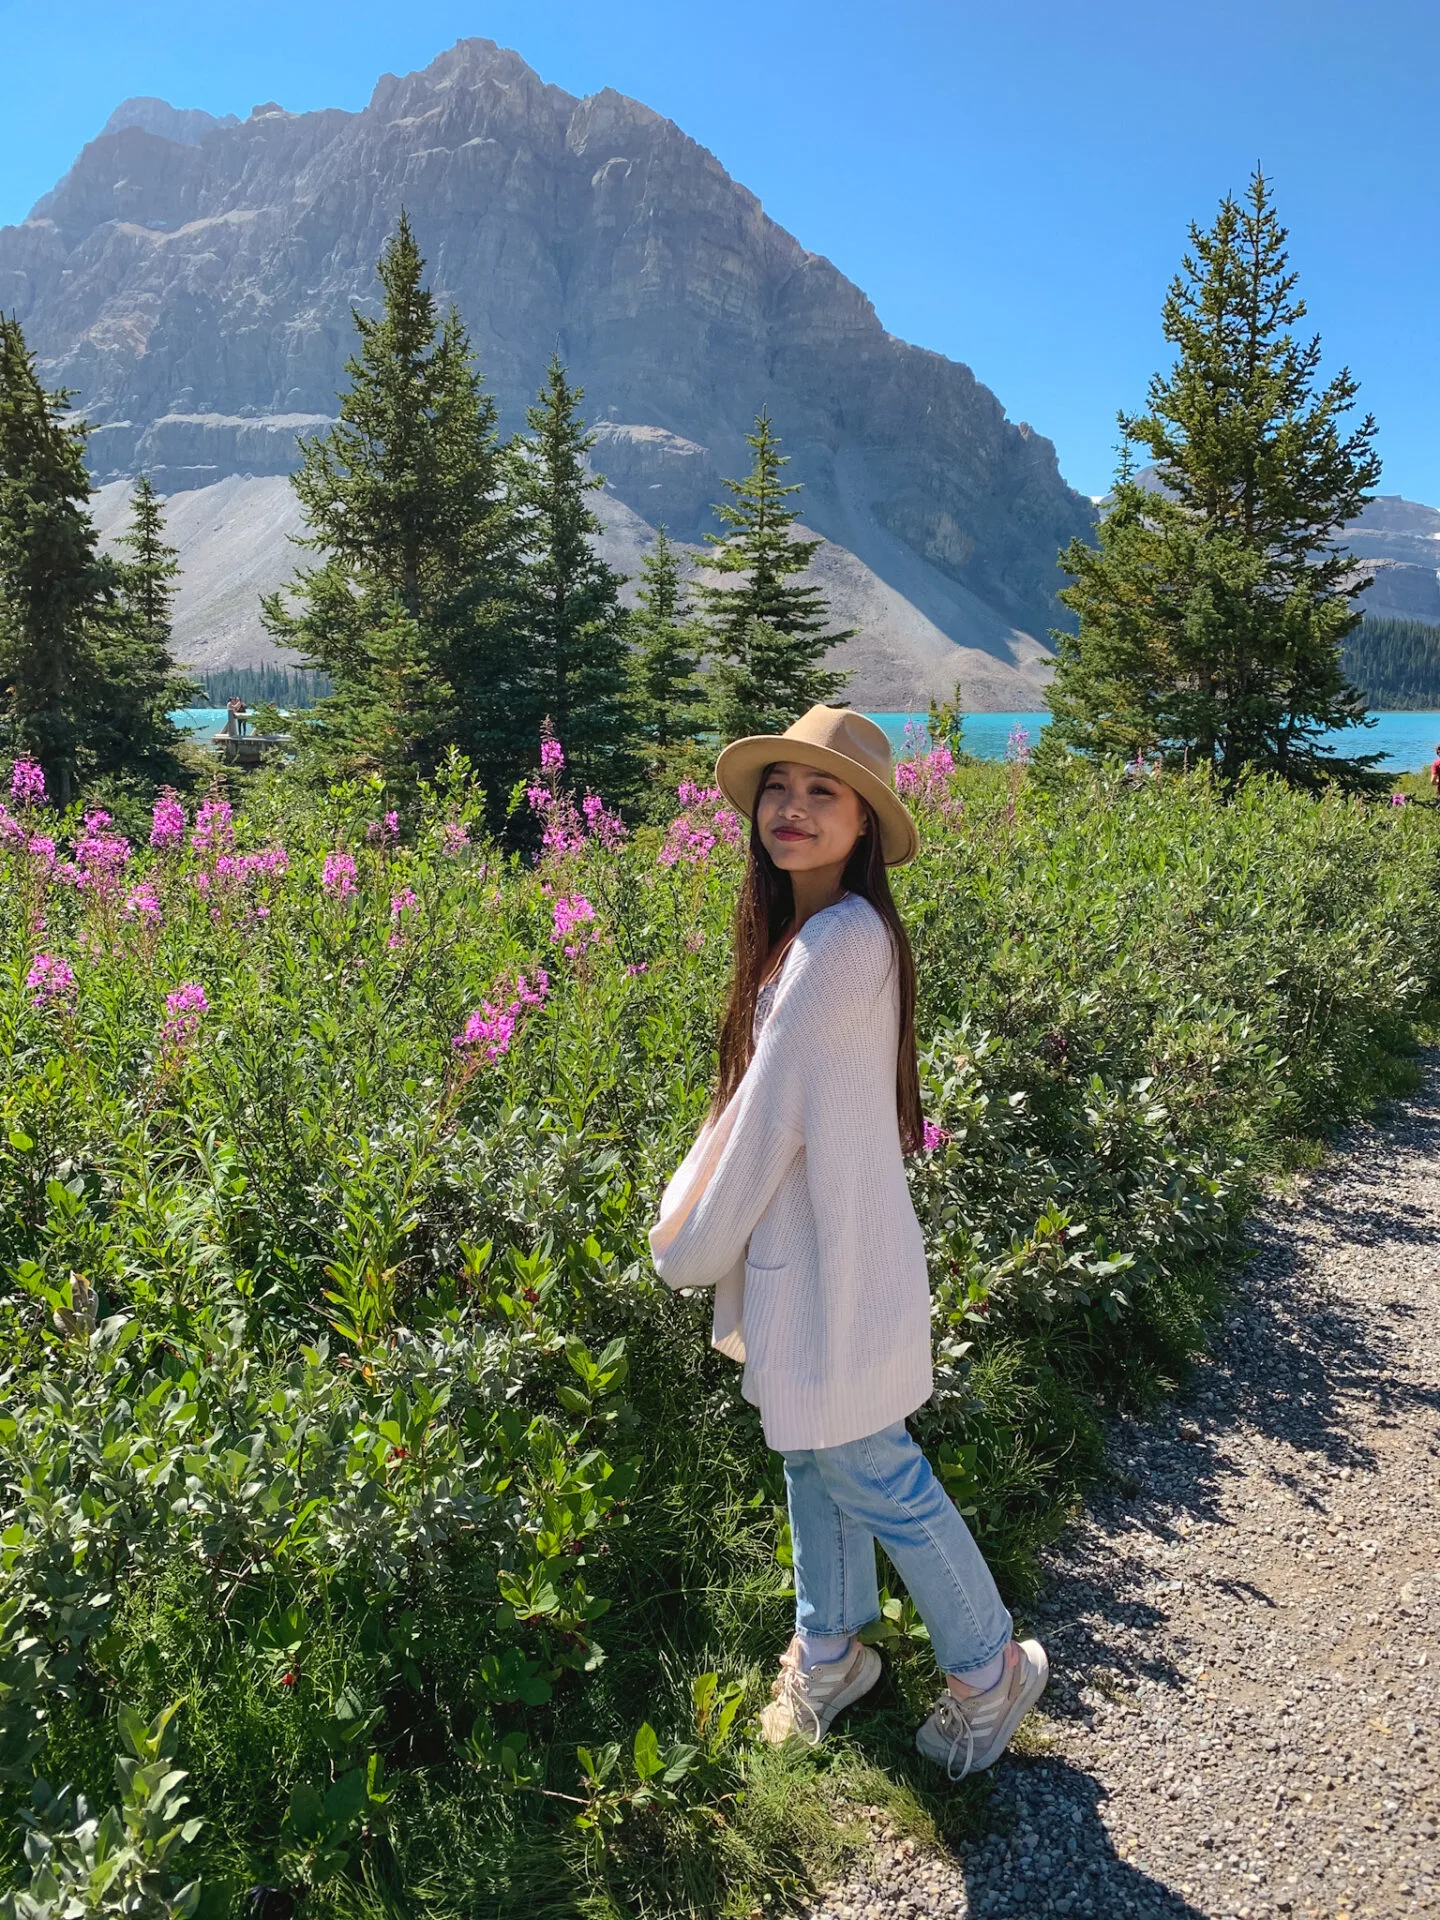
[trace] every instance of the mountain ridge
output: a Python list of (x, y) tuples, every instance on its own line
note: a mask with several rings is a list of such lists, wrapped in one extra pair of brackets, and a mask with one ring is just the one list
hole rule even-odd
[[(355, 309), (377, 311), (374, 262), (404, 204), (411, 214), (438, 298), (458, 304), (507, 427), (519, 426), (551, 348), (558, 347), (603, 438), (596, 460), (629, 510), (691, 542), (708, 526), (721, 478), (749, 467), (744, 435), (760, 405), (768, 405), (804, 493), (807, 523), (948, 638), (955, 658), (943, 664), (928, 643), (914, 659), (913, 700), (970, 675), (1005, 683), (1007, 701), (1043, 686), (1046, 629), (1061, 621), (1057, 551), (1092, 522), (1091, 502), (1064, 485), (1051, 443), (1006, 412), (968, 367), (889, 334), (865, 293), (767, 216), (758, 198), (663, 114), (608, 87), (581, 100), (541, 80), (515, 52), (469, 39), (414, 74), (381, 76), (365, 109), (291, 113), (269, 102), (243, 122), (183, 122), (184, 141), (153, 130), (167, 123), (149, 103), (92, 141), (21, 226), (0, 230), (0, 306), (20, 317), (49, 381), (70, 386), (96, 428), (91, 458), (102, 482), (148, 472), (164, 493), (294, 468), (296, 427), (317, 428), (333, 413)], [(859, 640), (893, 663), (908, 619)]]

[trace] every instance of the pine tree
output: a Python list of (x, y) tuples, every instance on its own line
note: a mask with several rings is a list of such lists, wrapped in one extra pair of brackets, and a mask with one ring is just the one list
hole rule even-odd
[[(1047, 755), (1069, 746), (1099, 754), (1155, 748), (1233, 779), (1246, 769), (1269, 770), (1304, 785), (1328, 778), (1368, 786), (1376, 755), (1338, 757), (1318, 745), (1323, 731), (1363, 724), (1363, 699), (1345, 677), (1341, 645), (1359, 618), (1352, 558), (1333, 544), (1336, 531), (1359, 512), (1380, 474), (1370, 416), (1347, 434), (1340, 424), (1354, 404), (1358, 385), (1344, 368), (1317, 392), (1319, 341), (1298, 342), (1290, 330), (1304, 314), (1267, 181), (1257, 169), (1243, 204), (1227, 196), (1211, 229), (1190, 228), (1191, 248), (1163, 306), (1164, 332), (1179, 352), (1171, 371), (1151, 381), (1147, 414), (1121, 418), (1123, 460), (1095, 548), (1073, 541), (1060, 558), (1075, 580), (1059, 596), (1080, 618), (1076, 635), (1056, 635), (1058, 650)], [(1136, 448), (1149, 454), (1156, 485), (1146, 488), (1132, 470)]]
[(704, 725), (706, 693), (697, 674), (706, 636), (704, 626), (692, 613), (687, 582), (682, 574), (682, 556), (672, 545), (662, 523), (651, 550), (642, 558), (642, 582), (630, 621), (636, 709), (640, 729), (662, 764), (673, 748), (692, 742)]
[(534, 727), (529, 753), (533, 762), (540, 722), (548, 716), (574, 778), (614, 801), (632, 796), (640, 779), (640, 722), (631, 701), (627, 617), (618, 597), (625, 579), (597, 556), (592, 543), (602, 526), (586, 499), (604, 480), (587, 469), (585, 457), (594, 442), (578, 412), (584, 389), (571, 387), (558, 358), (552, 357), (537, 403), (526, 411), (530, 435), (511, 451), (511, 489), (525, 524), (526, 558), (521, 589)]
[(63, 808), (73, 798), (93, 656), (94, 630), (106, 612), (108, 579), (89, 512), (91, 486), (84, 462), (86, 429), (65, 418), (71, 393), (43, 389), (18, 321), (0, 314), (0, 704), (7, 750), (32, 755), (44, 768), (50, 793)]
[(853, 630), (827, 632), (830, 622), (819, 587), (798, 582), (822, 542), (791, 535), (799, 513), (787, 502), (802, 490), (800, 483), (782, 484), (779, 473), (788, 460), (763, 408), (747, 441), (755, 457), (748, 477), (723, 483), (732, 498), (713, 509), (725, 531), (704, 536), (716, 550), (709, 566), (738, 584), (702, 585), (699, 590), (710, 633), (712, 720), (722, 739), (785, 728), (813, 703), (833, 700), (851, 678), (851, 673), (826, 670), (818, 664), (831, 647), (850, 637)]
[(129, 601), (132, 570), (100, 554), (90, 508), (92, 489), (84, 458), (89, 428), (68, 418), (69, 392), (43, 389), (18, 321), (0, 314), (0, 735), (8, 752), (31, 754), (45, 769), (48, 790), (61, 808), (71, 803), (79, 781), (101, 775), (176, 777), (182, 737), (168, 719), (167, 707), (188, 697), (188, 683), (174, 674), (166, 648), (136, 630)]
[(180, 572), (177, 550), (166, 541), (163, 509), (148, 476), (141, 476), (131, 500), (131, 524), (119, 541), (116, 608), (98, 630), (96, 651), (107, 698), (94, 714), (87, 746), (95, 761), (161, 782), (176, 777), (179, 737), (168, 715), (200, 699), (199, 682), (176, 667), (172, 652), (173, 584)]
[(267, 630), (330, 678), (334, 691), (319, 706), (321, 726), (308, 732), (329, 768), (431, 773), (451, 745), (481, 750), (476, 763), (481, 780), (489, 780), (527, 717), (505, 712), (506, 663), (515, 643), (510, 584), (517, 532), (502, 482), (495, 407), (475, 369), (465, 330), (453, 308), (442, 321), (423, 279), (424, 262), (404, 211), (377, 267), (385, 302), (379, 319), (354, 314), (360, 348), (345, 364), (351, 387), (340, 398), (339, 421), (328, 433), (302, 442), (302, 465), (291, 481), (308, 523), (301, 545), (325, 556), (319, 566), (302, 570), (287, 592), (270, 596), (262, 607)]

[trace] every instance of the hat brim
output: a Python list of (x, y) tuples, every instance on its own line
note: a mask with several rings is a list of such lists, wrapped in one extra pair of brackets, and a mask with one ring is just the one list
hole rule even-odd
[(914, 819), (894, 789), (850, 756), (827, 747), (780, 735), (745, 736), (728, 744), (718, 756), (714, 776), (724, 796), (745, 816), (752, 819), (759, 781), (765, 767), (774, 762), (787, 761), (812, 767), (833, 775), (852, 787), (870, 803), (879, 821), (883, 859), (888, 866), (907, 863), (919, 851), (919, 835)]

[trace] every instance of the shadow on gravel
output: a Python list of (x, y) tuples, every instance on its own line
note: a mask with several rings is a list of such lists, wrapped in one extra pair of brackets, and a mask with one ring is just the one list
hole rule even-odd
[[(1387, 1184), (1390, 1155), (1383, 1150), (1372, 1157), (1351, 1154), (1311, 1181), (1294, 1227), (1275, 1211), (1250, 1223), (1249, 1258), (1239, 1274), (1231, 1312), (1180, 1396), (1150, 1422), (1118, 1421), (1111, 1437), (1112, 1482), (1089, 1503), (1103, 1535), (1136, 1528), (1178, 1546), (1196, 1526), (1218, 1522), (1220, 1485), (1241, 1470), (1247, 1430), (1338, 1467), (1363, 1468), (1373, 1463), (1373, 1451), (1357, 1438), (1352, 1405), (1365, 1399), (1383, 1424), (1419, 1407), (1440, 1418), (1440, 1384), (1417, 1381), (1395, 1365), (1393, 1347), (1416, 1309), (1379, 1291), (1364, 1312), (1342, 1301), (1306, 1269), (1320, 1257), (1363, 1262), (1365, 1247), (1413, 1247), (1416, 1260), (1440, 1266), (1440, 1228), (1432, 1215), (1403, 1203)], [(1064, 1623), (1080, 1608), (1107, 1607), (1133, 1627), (1143, 1626), (1146, 1609), (1105, 1576), (1103, 1548), (1091, 1539), (1071, 1572), (1063, 1546), (1052, 1561), (1052, 1579), (1038, 1613)], [(1440, 1160), (1440, 1108), (1418, 1101), (1388, 1116), (1378, 1129), (1385, 1145)], [(1103, 1620), (1092, 1619), (1072, 1648), (1083, 1664), (1105, 1663)], [(1298, 1475), (1279, 1474), (1303, 1501), (1314, 1499)], [(1255, 1602), (1268, 1605), (1268, 1596), (1255, 1589)], [(1163, 1662), (1149, 1677), (1164, 1678)]]
[[(1073, 1723), (1094, 1723), (1096, 1694), (1124, 1702), (1137, 1680), (1180, 1689), (1191, 1679), (1189, 1654), (1166, 1633), (1165, 1592), (1182, 1588), (1213, 1589), (1217, 1598), (1263, 1609), (1277, 1604), (1258, 1581), (1201, 1571), (1205, 1556), (1187, 1552), (1204, 1528), (1223, 1522), (1220, 1494), (1230, 1478), (1255, 1469), (1252, 1437), (1281, 1442), (1311, 1459), (1290, 1471), (1267, 1467), (1303, 1501), (1314, 1505), (1313, 1468), (1366, 1468), (1375, 1456), (1357, 1433), (1355, 1402), (1367, 1401), (1371, 1426), (1428, 1408), (1440, 1428), (1440, 1385), (1407, 1375), (1395, 1352), (1414, 1308), (1379, 1289), (1362, 1309), (1325, 1286), (1323, 1275), (1331, 1260), (1363, 1264), (1367, 1247), (1412, 1248), (1415, 1262), (1440, 1269), (1440, 1231), (1435, 1220), (1388, 1188), (1393, 1150), (1440, 1159), (1440, 1108), (1420, 1098), (1378, 1123), (1379, 1151), (1349, 1155), (1312, 1179), (1292, 1222), (1274, 1208), (1250, 1223), (1249, 1249), (1226, 1320), (1181, 1395), (1151, 1420), (1117, 1419), (1110, 1437), (1111, 1480), (1088, 1501), (1091, 1520), (1051, 1550), (1044, 1592), (1029, 1611), (1051, 1657), (1048, 1714)], [(1131, 1865), (1117, 1856), (1100, 1814), (1104, 1790), (1089, 1774), (1056, 1755), (1013, 1758), (997, 1775), (988, 1838), (963, 1856), (972, 1920), (1026, 1920), (1054, 1913), (1086, 1920), (1173, 1920), (1203, 1912), (1148, 1875), (1143, 1855)], [(1143, 1555), (1130, 1550), (1136, 1532), (1148, 1536)]]
[(1130, 1863), (1118, 1856), (1099, 1812), (1103, 1792), (1089, 1775), (1060, 1759), (1012, 1760), (998, 1777), (990, 1807), (991, 1833), (981, 1845), (966, 1852), (963, 1865), (970, 1920), (1033, 1920), (1037, 1914), (1070, 1916), (1070, 1920), (1205, 1920), (1204, 1912), (1150, 1876), (1142, 1857)]

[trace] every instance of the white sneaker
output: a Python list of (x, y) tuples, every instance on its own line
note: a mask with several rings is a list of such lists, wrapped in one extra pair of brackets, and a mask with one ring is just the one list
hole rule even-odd
[(817, 1663), (807, 1672), (802, 1671), (799, 1636), (795, 1635), (781, 1658), (780, 1671), (772, 1685), (772, 1700), (759, 1714), (761, 1736), (769, 1743), (778, 1745), (794, 1736), (813, 1746), (820, 1742), (836, 1715), (875, 1685), (883, 1666), (876, 1650), (855, 1641), (847, 1653), (837, 1660)]
[(918, 1752), (945, 1768), (948, 1780), (955, 1781), (990, 1767), (1002, 1754), (1026, 1713), (1036, 1703), (1048, 1680), (1048, 1660), (1039, 1641), (1027, 1640), (1014, 1644), (1016, 1656), (1012, 1661), (1007, 1650), (1006, 1666), (1000, 1680), (988, 1690), (961, 1700), (948, 1690), (916, 1734)]

